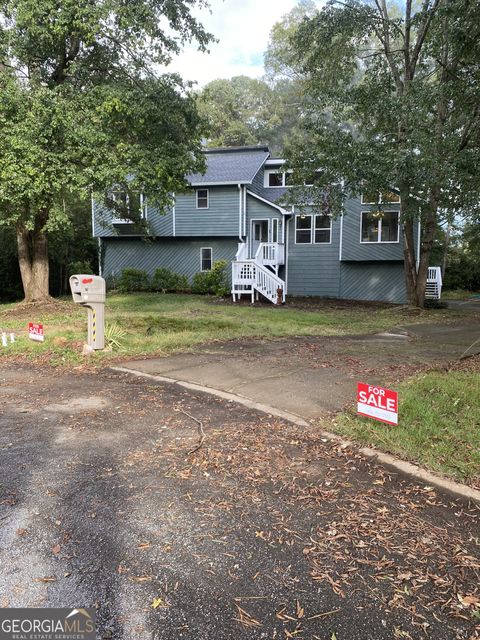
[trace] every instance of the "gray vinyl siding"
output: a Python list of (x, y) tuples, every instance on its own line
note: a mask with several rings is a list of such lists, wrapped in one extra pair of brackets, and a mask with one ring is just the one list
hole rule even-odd
[(239, 231), (239, 191), (237, 186), (212, 187), (204, 186), (209, 189), (209, 209), (196, 209), (196, 194), (194, 190), (176, 196), (175, 211), (175, 236), (182, 237), (200, 236), (204, 237), (215, 236), (233, 236), (238, 237)]
[(262, 195), (264, 188), (264, 174), (265, 170), (263, 165), (255, 176), (251, 184), (247, 185), (248, 189), (259, 195)]
[(290, 296), (306, 296), (339, 297), (340, 272), (339, 251), (340, 223), (338, 219), (332, 220), (331, 244), (295, 244), (295, 218), (291, 217), (287, 222), (289, 229), (288, 234), (289, 238), (288, 247), (288, 276), (287, 291)]
[(93, 233), (94, 237), (117, 237), (147, 235), (169, 237), (173, 236), (173, 210), (167, 211), (163, 214), (156, 208), (147, 204), (146, 211), (147, 227), (147, 231), (137, 229), (133, 223), (126, 222), (121, 224), (111, 224), (114, 217), (112, 211), (103, 206), (97, 202), (93, 202)]
[(361, 263), (355, 262), (351, 263), (343, 262), (341, 266), (341, 280), (339, 297), (346, 299), (379, 301), (395, 303), (406, 303), (406, 292), (403, 263)]
[(271, 219), (273, 218), (282, 219), (282, 214), (278, 209), (255, 198), (247, 194), (247, 235), (250, 235), (250, 221), (256, 219)]
[[(122, 269), (130, 267), (145, 270), (151, 276), (158, 267), (165, 267), (176, 273), (186, 275), (190, 280), (193, 275), (201, 270), (200, 257), (200, 248), (205, 247), (212, 247), (212, 261), (226, 260), (230, 263), (234, 259), (238, 246), (237, 240), (230, 238), (210, 238), (197, 239), (159, 239), (146, 241), (135, 238), (120, 238), (102, 239), (102, 250), (103, 275), (107, 278), (120, 276)], [(230, 278), (230, 268), (227, 268), (227, 272)]]

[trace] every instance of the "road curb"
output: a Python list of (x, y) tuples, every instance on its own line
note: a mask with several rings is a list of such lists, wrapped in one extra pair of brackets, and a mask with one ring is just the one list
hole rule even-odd
[[(322, 437), (340, 444), (355, 448), (362, 456), (427, 485), (436, 487), (458, 498), (469, 501), (474, 501), (480, 503), (480, 491), (467, 486), (437, 475), (414, 464), (391, 455), (369, 447), (360, 447), (355, 443), (331, 432), (320, 429)], [(286, 411), (280, 410), (271, 406), (255, 402), (243, 396), (219, 390), (215, 388), (168, 377), (151, 374), (125, 367), (109, 367), (114, 371), (170, 384), (176, 384), (184, 388), (209, 394), (231, 402), (235, 402), (251, 409), (257, 410), (270, 415), (284, 419), (298, 426), (309, 427), (312, 425), (301, 417)]]

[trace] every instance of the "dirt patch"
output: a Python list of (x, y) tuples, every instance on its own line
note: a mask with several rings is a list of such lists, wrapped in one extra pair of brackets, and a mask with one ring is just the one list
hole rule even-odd
[(50, 302), (38, 303), (20, 303), (10, 309), (0, 312), (0, 318), (21, 320), (25, 319), (30, 320), (35, 317), (52, 315), (60, 313), (68, 315), (77, 310), (68, 302), (54, 299)]
[[(313, 297), (305, 298), (295, 298), (289, 297), (283, 305), (277, 307), (276, 310), (280, 311), (283, 309), (294, 309), (310, 311), (314, 311), (342, 309), (342, 310), (350, 308), (360, 310), (364, 309), (367, 310), (378, 309), (405, 308), (398, 305), (372, 301), (363, 301), (323, 298), (317, 298)], [(252, 304), (249, 296), (245, 296), (238, 300), (234, 303), (231, 298), (214, 298), (208, 301), (213, 305), (218, 304), (239, 305), (272, 308), (272, 304), (267, 301), (256, 301)]]

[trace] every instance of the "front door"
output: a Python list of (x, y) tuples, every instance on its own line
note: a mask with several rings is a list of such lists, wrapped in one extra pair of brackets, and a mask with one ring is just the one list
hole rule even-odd
[(261, 242), (268, 242), (269, 236), (269, 220), (253, 220), (252, 223), (251, 246), (251, 258), (255, 257), (258, 247)]

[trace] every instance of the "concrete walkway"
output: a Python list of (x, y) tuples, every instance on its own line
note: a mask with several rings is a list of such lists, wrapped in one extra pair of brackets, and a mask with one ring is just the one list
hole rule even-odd
[[(479, 322), (459, 325), (420, 325), (406, 326), (396, 333), (343, 338), (336, 338), (317, 336), (266, 340), (262, 339), (237, 341), (200, 347), (196, 352), (154, 359), (129, 361), (122, 366), (129, 369), (178, 381), (194, 383), (240, 396), (310, 420), (333, 411), (337, 411), (354, 402), (357, 382), (361, 381), (382, 385), (395, 385), (400, 379), (423, 368), (428, 364), (441, 364), (458, 358), (480, 335)], [(477, 353), (480, 349), (478, 343), (472, 351)]]

